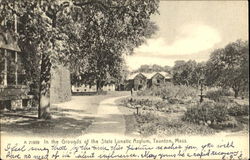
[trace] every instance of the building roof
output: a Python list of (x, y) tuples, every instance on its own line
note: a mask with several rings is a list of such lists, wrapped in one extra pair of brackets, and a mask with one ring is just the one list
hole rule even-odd
[(171, 79), (172, 77), (172, 75), (170, 73), (166, 72), (157, 72), (162, 75), (167, 79)]
[(155, 72), (151, 73), (141, 73), (148, 79), (150, 79), (157, 73)]
[(129, 75), (127, 79), (130, 80), (134, 79), (137, 75), (141, 74), (146, 77), (144, 74), (140, 73), (136, 73)]
[(135, 73), (128, 76), (128, 80), (130, 80), (134, 79), (137, 75), (141, 74), (147, 78), (148, 79), (152, 79), (154, 75), (155, 76), (157, 74), (161, 74), (163, 76), (167, 79), (171, 79), (172, 77), (172, 75), (167, 72), (159, 72), (147, 73), (143, 73), (139, 72), (141, 73)]
[(5, 32), (0, 28), (0, 48), (1, 48), (5, 49), (19, 52), (21, 51), (18, 45), (17, 46), (17, 42), (16, 39), (15, 39), (13, 34), (9, 31)]

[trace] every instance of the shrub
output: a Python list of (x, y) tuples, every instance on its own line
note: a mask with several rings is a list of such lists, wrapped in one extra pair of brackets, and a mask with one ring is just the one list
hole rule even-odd
[(161, 98), (166, 100), (168, 103), (173, 104), (180, 104), (189, 103), (192, 101), (196, 100), (198, 97), (198, 90), (194, 88), (189, 86), (179, 85), (175, 85), (171, 83), (167, 83), (167, 84), (157, 87), (157, 86), (141, 91), (140, 91), (136, 94), (139, 96), (156, 96), (161, 97)]
[(157, 131), (157, 125), (155, 124), (159, 124), (159, 121), (158, 116), (150, 112), (143, 112), (142, 114), (136, 115), (135, 116), (136, 120), (138, 123), (139, 130), (140, 134), (145, 135), (143, 136), (147, 136), (154, 135)]
[(159, 98), (155, 97), (147, 97), (149, 96), (143, 97), (136, 97), (138, 96), (134, 97), (126, 98), (120, 101), (128, 107), (131, 108), (139, 107), (142, 108), (149, 108), (147, 107), (153, 108), (151, 107), (155, 108), (159, 108), (158, 109), (166, 106), (167, 104)]
[(182, 105), (176, 104), (175, 105), (169, 104), (165, 101), (158, 97), (148, 96), (134, 96), (136, 97), (125, 98), (121, 100), (121, 103), (125, 105), (126, 107), (134, 109), (137, 107), (141, 108), (140, 109), (139, 112), (140, 114), (140, 110), (155, 110), (163, 112), (183, 112), (187, 109)]
[(149, 111), (150, 112), (145, 112), (139, 115), (135, 115), (136, 119), (137, 123), (138, 122), (137, 126), (140, 134), (144, 136), (149, 136), (157, 134), (157, 136), (176, 135), (187, 135), (185, 134), (195, 135), (199, 134), (200, 135), (205, 135), (214, 133), (213, 129), (209, 128), (210, 127), (194, 124), (190, 124), (192, 123), (185, 122), (179, 119), (170, 119), (166, 117), (162, 117), (156, 114)]
[(199, 125), (192, 123), (186, 122), (179, 120), (175, 121), (170, 121), (164, 122), (157, 132), (162, 134), (166, 136), (167, 135), (202, 135), (209, 135), (214, 133), (214, 130), (211, 128), (203, 125)]
[(207, 101), (209, 102), (204, 102), (200, 104), (194, 106), (190, 108), (188, 108), (183, 118), (183, 120), (195, 123), (208, 125), (220, 123), (225, 121), (229, 120), (229, 117), (226, 105), (221, 103), (215, 103), (211, 102)]
[(234, 94), (230, 89), (220, 88), (214, 88), (216, 89), (212, 89), (206, 92), (206, 97), (217, 102), (219, 102), (221, 100), (226, 100), (225, 97), (226, 96), (233, 96)]
[(234, 116), (245, 116), (249, 115), (249, 105), (240, 105), (236, 103), (231, 103), (231, 105), (228, 105), (228, 111), (229, 115)]

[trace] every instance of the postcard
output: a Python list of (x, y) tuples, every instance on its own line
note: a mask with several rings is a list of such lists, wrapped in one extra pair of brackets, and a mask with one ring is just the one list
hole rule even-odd
[(26, 1), (0, 0), (0, 80), (1, 154), (0, 158), (4, 160), (15, 159), (35, 160), (120, 159), (223, 159), (238, 160), (249, 159), (249, 53), (248, 30), (248, 1), (205, 1), (129, 0), (30, 0)]

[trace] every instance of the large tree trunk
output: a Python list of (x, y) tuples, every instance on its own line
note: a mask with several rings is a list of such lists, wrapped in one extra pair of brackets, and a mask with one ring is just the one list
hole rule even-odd
[(40, 100), (39, 104), (38, 117), (40, 119), (49, 119), (51, 118), (50, 111), (50, 89), (51, 75), (50, 70), (51, 72), (51, 64), (50, 59), (48, 55), (42, 55), (41, 69), (40, 80), (40, 95), (39, 100)]

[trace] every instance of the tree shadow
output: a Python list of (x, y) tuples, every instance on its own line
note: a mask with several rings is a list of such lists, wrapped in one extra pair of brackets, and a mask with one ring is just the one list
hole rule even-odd
[(94, 116), (84, 116), (80, 114), (87, 111), (84, 110), (71, 109), (57, 108), (51, 108), (51, 113), (53, 116), (53, 118), (48, 120), (38, 119), (37, 116), (37, 111), (33, 110), (29, 112), (19, 111), (5, 112), (0, 114), (1, 122), (1, 133), (4, 134), (19, 136), (30, 136), (35, 137), (33, 136), (46, 137), (61, 137), (78, 136), (82, 135), (89, 126), (90, 126), (94, 119)]
[(1, 124), (1, 131), (4, 133), (23, 136), (34, 136), (53, 137), (62, 137), (75, 136), (79, 136), (83, 134), (84, 132), (91, 124), (93, 120), (93, 117), (84, 117), (81, 119), (77, 119), (65, 117), (58, 117), (60, 118), (56, 118), (49, 120), (43, 120), (32, 118), (23, 118), (22, 120), (5, 123)]

